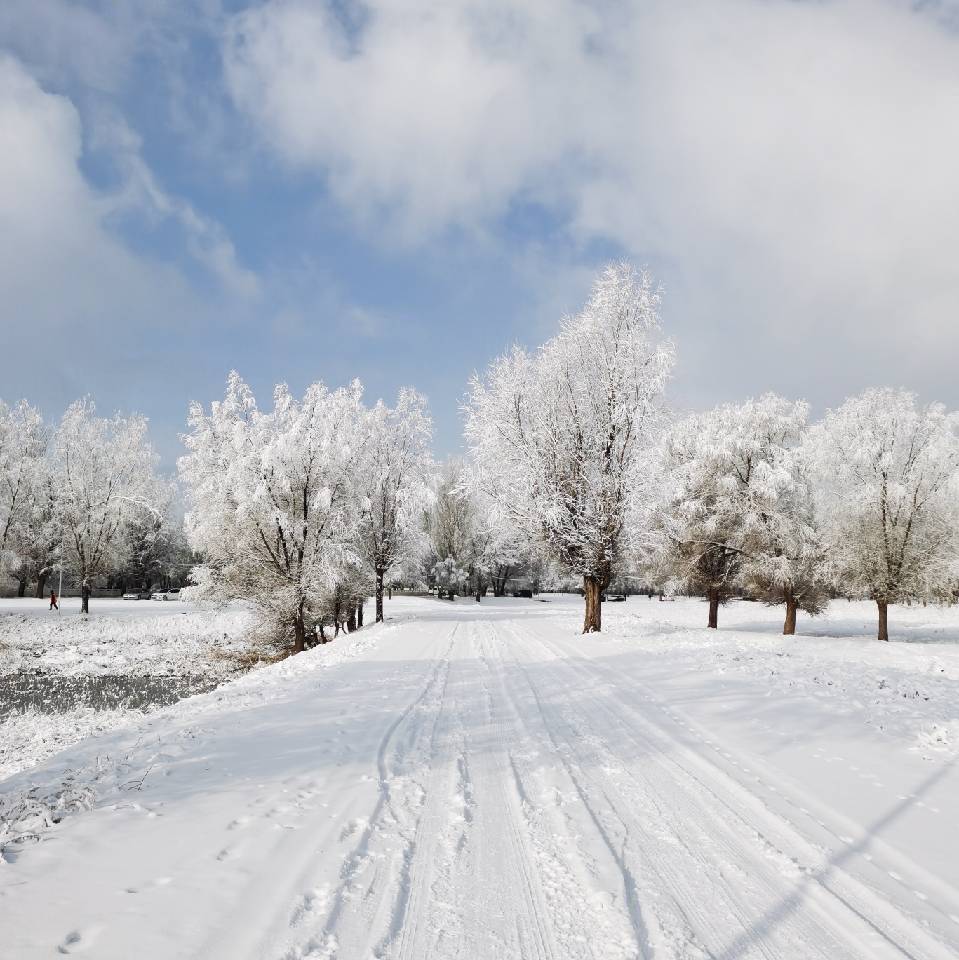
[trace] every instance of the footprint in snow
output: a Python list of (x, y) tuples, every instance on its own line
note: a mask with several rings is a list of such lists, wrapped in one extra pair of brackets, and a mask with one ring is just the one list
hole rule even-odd
[(295, 927), (301, 924), (305, 918), (325, 908), (329, 898), (329, 886), (325, 886), (305, 892), (298, 900), (290, 917), (290, 926)]
[(63, 954), (73, 954), (85, 952), (94, 944), (102, 928), (98, 924), (84, 929), (77, 929), (69, 932), (58, 947), (58, 953)]
[(369, 822), (367, 818), (354, 818), (344, 828), (340, 835), (340, 842), (345, 841), (354, 836), (367, 826)]

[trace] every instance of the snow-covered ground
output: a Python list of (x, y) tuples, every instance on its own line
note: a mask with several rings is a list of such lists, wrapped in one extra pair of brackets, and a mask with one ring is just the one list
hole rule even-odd
[(570, 598), (449, 603), (402, 598), (387, 607), (392, 619), (76, 745), (43, 764), (0, 783), (5, 843), (0, 875), (1, 953), (22, 959), (85, 951), (94, 958), (264, 958), (268, 960), (579, 958), (953, 958), (959, 954), (959, 744), (959, 610), (894, 609), (891, 645), (872, 641), (873, 611), (867, 604), (834, 604), (827, 619), (801, 622), (803, 635), (783, 639), (778, 611), (740, 602), (721, 610), (721, 631), (706, 632), (703, 603), (632, 600), (604, 608), (606, 635), (579, 637), (580, 604)]
[(242, 606), (234, 605), (217, 612), (198, 609), (194, 603), (176, 601), (132, 601), (92, 598), (90, 618), (79, 616), (79, 598), (65, 598), (59, 613), (49, 610), (48, 600), (0, 599), (0, 673), (37, 667), (65, 674), (92, 673), (118, 674), (123, 673), (153, 674), (169, 672), (205, 672), (212, 668), (227, 673), (236, 667), (230, 657), (246, 650), (244, 631), (249, 614)]
[[(217, 612), (201, 610), (191, 603), (175, 601), (131, 601), (92, 598), (90, 618), (79, 616), (79, 598), (63, 599), (60, 612), (50, 611), (48, 600), (0, 599), (0, 778), (25, 769), (84, 737), (126, 725), (144, 716), (137, 694), (150, 677), (152, 688), (165, 687), (171, 697), (180, 686), (186, 689), (206, 688), (239, 672), (239, 658), (250, 652), (247, 637), (249, 611), (240, 605)], [(11, 704), (11, 691), (31, 686), (39, 697), (49, 690), (49, 699), (66, 700), (66, 706), (39, 708), (31, 700), (18, 707)], [(109, 709), (96, 709), (87, 702), (89, 692), (99, 692), (104, 685), (118, 702)], [(123, 689), (130, 689), (130, 698), (123, 698)]]

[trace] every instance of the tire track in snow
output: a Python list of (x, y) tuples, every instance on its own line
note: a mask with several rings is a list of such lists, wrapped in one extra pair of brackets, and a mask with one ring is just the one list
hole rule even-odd
[[(666, 919), (649, 908), (656, 898), (654, 889), (644, 883), (641, 891), (638, 881), (640, 874), (627, 860), (627, 847), (630, 841), (629, 817), (619, 812), (622, 808), (604, 787), (590, 778), (572, 746), (573, 741), (581, 737), (580, 730), (573, 731), (572, 738), (563, 736), (560, 731), (566, 722), (557, 722), (555, 711), (550, 711), (528, 672), (514, 653), (511, 670), (507, 669), (505, 675), (514, 679), (520, 676), (553, 750), (565, 771), (582, 808), (613, 862), (619, 875), (620, 892), (627, 909), (639, 950), (644, 958), (656, 958), (662, 945), (671, 944), (669, 956), (696, 958), (708, 955), (697, 944), (695, 935), (678, 904)], [(509, 694), (519, 713), (524, 697), (514, 692)], [(523, 637), (510, 625), (504, 628), (521, 644), (525, 643)], [(603, 803), (599, 807), (592, 797), (590, 788), (601, 795)], [(515, 642), (509, 648), (515, 650)]]
[[(508, 731), (515, 735), (515, 726), (507, 724), (490, 686), (491, 675), (488, 661), (482, 656), (482, 634), (485, 624), (473, 624), (468, 662), (471, 678), (470, 688), (477, 692), (470, 699), (470, 711), (465, 722), (471, 737), (467, 739), (466, 748), (474, 782), (476, 835), (478, 839), (475, 852), (476, 873), (483, 883), (490, 901), (484, 905), (474, 904), (471, 919), (472, 929), (483, 929), (481, 913), (506, 918), (498, 935), (509, 952), (500, 955), (518, 955), (531, 960), (545, 960), (566, 955), (557, 946), (554, 931), (517, 795), (511, 784)], [(472, 949), (489, 951), (491, 945), (474, 943)], [(465, 888), (470, 878), (466, 874), (462, 884)], [(507, 937), (515, 931), (515, 942)]]
[(505, 793), (503, 736), (489, 710), (489, 695), (486, 673), (477, 657), (474, 624), (459, 632), (449, 679), (430, 788), (436, 813), (422, 817), (417, 827), (417, 853), (411, 865), (411, 894), (397, 920), (402, 922), (393, 941), (383, 944), (380, 955), (398, 960), (457, 960), (468, 957), (517, 957), (546, 960), (562, 956), (556, 949), (531, 857), (524, 844), (517, 811), (509, 806)]
[[(419, 817), (428, 793), (415, 777), (431, 764), (458, 625), (453, 625), (445, 650), (437, 659), (421, 692), (396, 718), (382, 737), (377, 753), (378, 799), (353, 849), (346, 858), (322, 929), (285, 952), (283, 960), (333, 960), (372, 955), (380, 956), (401, 925), (409, 893), (411, 862), (415, 852), (415, 824), (404, 823), (412, 809)], [(407, 764), (412, 768), (406, 776), (398, 775), (396, 771)], [(433, 719), (424, 723), (417, 714), (428, 713)]]
[[(743, 931), (765, 916), (768, 936), (782, 944), (768, 956), (780, 956), (804, 942), (803, 955), (836, 956), (906, 956), (947, 957), (953, 954), (890, 904), (838, 873), (828, 885), (816, 874), (817, 850), (739, 783), (651, 723), (645, 711), (615, 695), (614, 670), (605, 675), (606, 685), (596, 682), (602, 675), (590, 660), (509, 627), (521, 647), (535, 642), (547, 656), (536, 668), (554, 693), (562, 689), (566, 703), (562, 710), (546, 705), (552, 716), (574, 736), (566, 741), (571, 749), (578, 745), (584, 771), (603, 767), (605, 784), (600, 784), (604, 805), (621, 810), (624, 800), (622, 780), (656, 811), (656, 821), (671, 825), (666, 831), (645, 830), (634, 838), (647, 847), (662, 882), (671, 889), (683, 912), (702, 913), (683, 889), (698, 871), (715, 872), (715, 856), (703, 858), (684, 838), (699, 831), (698, 844), (709, 845), (722, 854), (720, 875), (713, 878), (713, 891), (720, 891), (736, 923), (724, 930), (708, 923), (704, 940), (719, 957), (767, 955), (764, 946), (743, 935), (731, 940), (730, 933), (738, 926)], [(671, 857), (655, 855), (671, 840), (695, 866), (679, 872), (666, 868)], [(608, 748), (610, 743), (637, 744), (642, 748), (617, 752), (634, 754), (626, 764)], [(782, 892), (765, 911), (759, 905), (769, 901), (769, 889)], [(811, 917), (819, 917), (819, 931), (809, 929)], [(583, 673), (592, 674), (592, 687), (583, 684)], [(599, 719), (601, 737), (590, 736)], [(765, 878), (759, 887), (753, 882), (756, 877)], [(566, 659), (556, 657), (558, 647)]]
[[(534, 735), (527, 717), (518, 708), (515, 698), (507, 692), (500, 646), (491, 626), (487, 625), (481, 647), (481, 657), (494, 689), (489, 688), (490, 710), (498, 712), (500, 726), (512, 732), (511, 741), (504, 745), (508, 770), (503, 782), (512, 781), (511, 802), (518, 811), (517, 822), (521, 819), (527, 843), (532, 846), (539, 885), (543, 892), (555, 937), (561, 944), (563, 957), (573, 960), (580, 958), (634, 960), (644, 952), (635, 934), (634, 922), (605, 891), (594, 856), (581, 848), (582, 832), (595, 828), (595, 824), (574, 823), (555, 798), (560, 791), (555, 770), (549, 770), (550, 783), (545, 782), (545, 770), (539, 760), (547, 733)], [(576, 788), (567, 777), (565, 784), (569, 791)], [(531, 788), (537, 788), (538, 796), (533, 797)]]
[[(424, 666), (433, 661), (428, 671), (421, 669), (419, 660), (407, 661), (382, 679), (396, 700), (395, 689), (416, 691), (395, 715), (369, 753), (347, 751), (342, 757), (343, 766), (329, 767), (329, 778), (323, 778), (323, 791), (329, 799), (298, 824), (298, 830), (284, 831), (278, 843), (266, 846), (259, 859), (260, 868), (234, 898), (213, 940), (206, 943), (197, 955), (205, 960), (323, 958), (336, 956), (337, 941), (328, 927), (356, 899), (350, 885), (364, 864), (363, 850), (369, 848), (374, 831), (388, 832), (386, 801), (390, 750), (413, 713), (428, 700), (447, 669), (455, 628), (446, 627), (439, 635), (427, 638), (422, 650)], [(228, 825), (249, 835), (264, 818), (262, 814), (241, 816)], [(370, 797), (372, 776), (356, 776), (356, 766), (368, 756), (376, 771), (376, 792)], [(266, 794), (255, 801), (262, 810), (277, 798)], [(386, 626), (384, 634), (394, 633), (400, 625)], [(326, 733), (341, 732), (334, 721)], [(338, 876), (334, 865), (337, 855), (342, 861)], [(371, 812), (366, 816), (359, 815), (364, 808)]]
[[(759, 779), (749, 769), (758, 763), (742, 764), (706, 734), (697, 735), (691, 726), (672, 712), (640, 681), (631, 681), (632, 688), (624, 688), (622, 673), (583, 654), (567, 641), (553, 641), (565, 655), (608, 683), (608, 690), (643, 729), (649, 743), (657, 741), (665, 754), (682, 753), (682, 770), (710, 792), (730, 816), (741, 817), (744, 808), (750, 809), (765, 830), (758, 833), (761, 841), (798, 866), (804, 877), (855, 912), (880, 936), (908, 956), (954, 956), (953, 951), (935, 935), (933, 923), (955, 922), (951, 912), (959, 907), (955, 891), (879, 840), (872, 843), (881, 858), (869, 854), (853, 875), (841, 866), (855, 851), (855, 841), (847, 834), (859, 832), (859, 828), (845, 821), (834, 831), (824, 821), (838, 816), (801, 791), (799, 801), (791, 796), (798, 788), (783, 783), (765, 769)], [(891, 902), (881, 881), (896, 874), (881, 863), (881, 859), (889, 860), (905, 872), (920, 876), (922, 882), (911, 881), (909, 887), (925, 885), (939, 895), (946, 907), (926, 903), (928, 896), (916, 894), (922, 914), (918, 916)], [(777, 811), (756, 794), (753, 784), (758, 780), (774, 795)], [(818, 844), (809, 834), (839, 843), (839, 854)], [(639, 709), (635, 693), (640, 692), (647, 709)], [(885, 927), (891, 923), (896, 932), (888, 934)], [(790, 812), (788, 817), (779, 812), (785, 806)]]
[[(430, 921), (432, 902), (430, 895), (436, 870), (447, 860), (449, 805), (453, 800), (458, 769), (457, 734), (456, 668), (458, 659), (455, 641), (451, 646), (441, 698), (431, 737), (423, 805), (410, 828), (411, 833), (404, 862), (404, 870), (389, 929), (373, 955), (378, 957), (401, 958), (431, 956), (429, 952), (419, 947), (421, 942), (430, 940), (431, 928)], [(462, 632), (457, 624), (453, 638)]]

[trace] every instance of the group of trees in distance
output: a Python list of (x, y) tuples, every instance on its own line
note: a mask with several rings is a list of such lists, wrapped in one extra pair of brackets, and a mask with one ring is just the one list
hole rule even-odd
[(662, 398), (674, 364), (674, 346), (660, 334), (658, 291), (648, 273), (617, 263), (604, 269), (581, 313), (563, 320), (556, 335), (534, 351), (513, 347), (470, 382), (464, 405), (466, 456), (437, 464), (431, 453), (431, 420), (424, 397), (402, 389), (394, 405), (366, 404), (359, 381), (334, 390), (315, 382), (298, 398), (284, 384), (275, 388), (270, 410), (261, 410), (248, 386), (232, 372), (222, 401), (191, 407), (177, 482), (160, 477), (142, 416), (100, 418), (89, 400), (74, 403), (53, 429), (26, 403), (0, 407), (0, 572), (42, 591), (49, 574), (64, 565), (82, 587), (84, 612), (93, 584), (128, 570), (145, 582), (165, 568), (190, 566), (195, 597), (215, 601), (248, 600), (275, 641), (297, 652), (328, 638), (324, 630), (362, 626), (364, 600), (374, 596), (376, 621), (384, 618), (384, 590), (399, 583), (457, 593), (504, 595), (520, 582), (537, 589), (579, 587), (585, 599), (584, 634), (602, 629), (602, 596), (613, 581), (706, 597), (708, 627), (717, 627), (720, 605), (740, 594), (785, 607), (784, 634), (795, 633), (798, 611), (817, 614), (832, 596), (871, 598), (877, 605), (879, 639), (888, 639), (888, 605), (900, 602), (954, 602), (959, 588), (959, 415), (900, 390), (870, 389), (810, 424), (808, 404), (770, 395), (686, 416), (670, 416)]
[(88, 612), (90, 595), (95, 583), (107, 577), (131, 578), (143, 590), (183, 562), (188, 555), (180, 526), (175, 517), (173, 484), (157, 474), (157, 459), (147, 439), (147, 421), (140, 416), (99, 418), (91, 400), (81, 400), (71, 405), (55, 428), (45, 424), (39, 412), (24, 401), (11, 407), (0, 401), (0, 574), (16, 579), (21, 597), (32, 582), (37, 596), (42, 596), (52, 574), (66, 568), (81, 590), (81, 612)]

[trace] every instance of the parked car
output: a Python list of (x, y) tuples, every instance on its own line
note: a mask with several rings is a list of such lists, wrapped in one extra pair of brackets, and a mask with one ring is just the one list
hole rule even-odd
[(120, 599), (127, 600), (140, 600), (140, 593), (124, 593)]
[(180, 589), (176, 588), (166, 591), (157, 591), (152, 594), (151, 599), (157, 601), (177, 600), (180, 599)]

